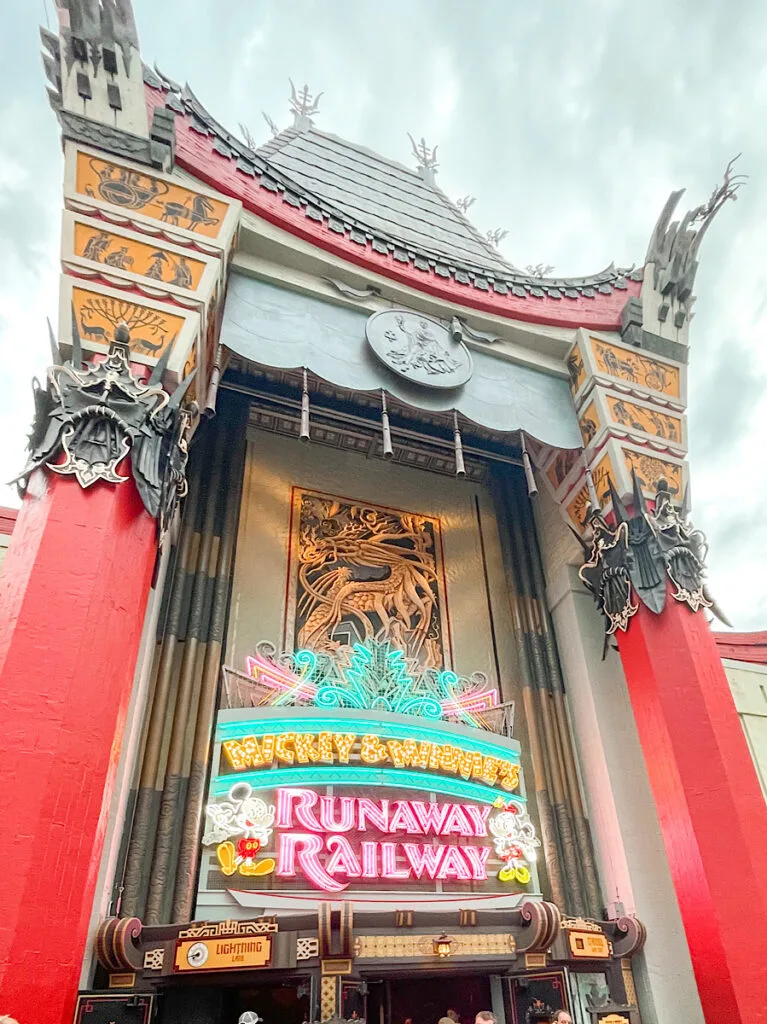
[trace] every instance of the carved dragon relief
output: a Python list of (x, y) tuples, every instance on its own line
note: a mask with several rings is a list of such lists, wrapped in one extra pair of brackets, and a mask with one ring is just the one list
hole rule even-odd
[(438, 524), (426, 517), (301, 492), (299, 517), (295, 641), (298, 646), (331, 653), (365, 640), (391, 641), (425, 668), (443, 668), (444, 659), (436, 545)]

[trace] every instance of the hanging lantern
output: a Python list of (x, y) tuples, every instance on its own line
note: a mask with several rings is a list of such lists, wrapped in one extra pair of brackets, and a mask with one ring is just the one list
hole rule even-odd
[(450, 956), (451, 952), (451, 939), (444, 933), (434, 940), (433, 945), (434, 952), (439, 958), (444, 959)]
[(382, 411), (381, 415), (382, 427), (382, 437), (383, 457), (390, 460), (394, 454), (393, 449), (390, 425), (385, 391), (382, 388), (381, 393)]
[(310, 408), (307, 372), (304, 367), (303, 374), (300, 427), (299, 439), (304, 442), (310, 441)]
[(466, 475), (461, 434), (458, 421), (457, 411), (454, 410), (454, 438), (455, 460), (455, 475), (458, 477), (463, 477)]

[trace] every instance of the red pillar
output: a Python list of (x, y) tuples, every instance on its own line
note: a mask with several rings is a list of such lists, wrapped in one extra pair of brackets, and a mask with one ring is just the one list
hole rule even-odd
[(767, 934), (767, 809), (711, 631), (702, 613), (694, 613), (669, 597), (663, 613), (655, 616), (642, 605), (618, 643), (657, 809), (707, 1024), (754, 1024), (767, 1021), (767, 962), (762, 949), (762, 937)]
[(0, 760), (0, 1014), (9, 1014), (23, 1023), (71, 1024), (116, 768), (155, 559), (155, 523), (144, 509), (132, 479), (116, 486), (100, 482), (85, 491), (72, 479), (36, 471), (23, 504), (0, 577), (0, 718), (4, 751)]

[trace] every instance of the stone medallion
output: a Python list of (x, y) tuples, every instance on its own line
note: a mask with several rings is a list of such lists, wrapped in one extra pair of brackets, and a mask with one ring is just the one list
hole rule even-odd
[(470, 353), (460, 340), (454, 340), (447, 328), (435, 320), (406, 310), (387, 310), (373, 315), (367, 320), (366, 333), (368, 343), (379, 359), (390, 369), (407, 380), (431, 388), (449, 389), (461, 386), (470, 379), (473, 368)]

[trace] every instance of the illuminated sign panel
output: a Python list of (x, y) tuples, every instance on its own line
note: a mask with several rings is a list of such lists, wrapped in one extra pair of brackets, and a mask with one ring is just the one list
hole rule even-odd
[(208, 890), (232, 887), (279, 893), (364, 891), (498, 893), (535, 891), (534, 863), (539, 842), (527, 811), (520, 773), (518, 743), (480, 729), (373, 711), (292, 707), (220, 712), (217, 733), (217, 772), (212, 779), (203, 844), (211, 850), (206, 883)]

